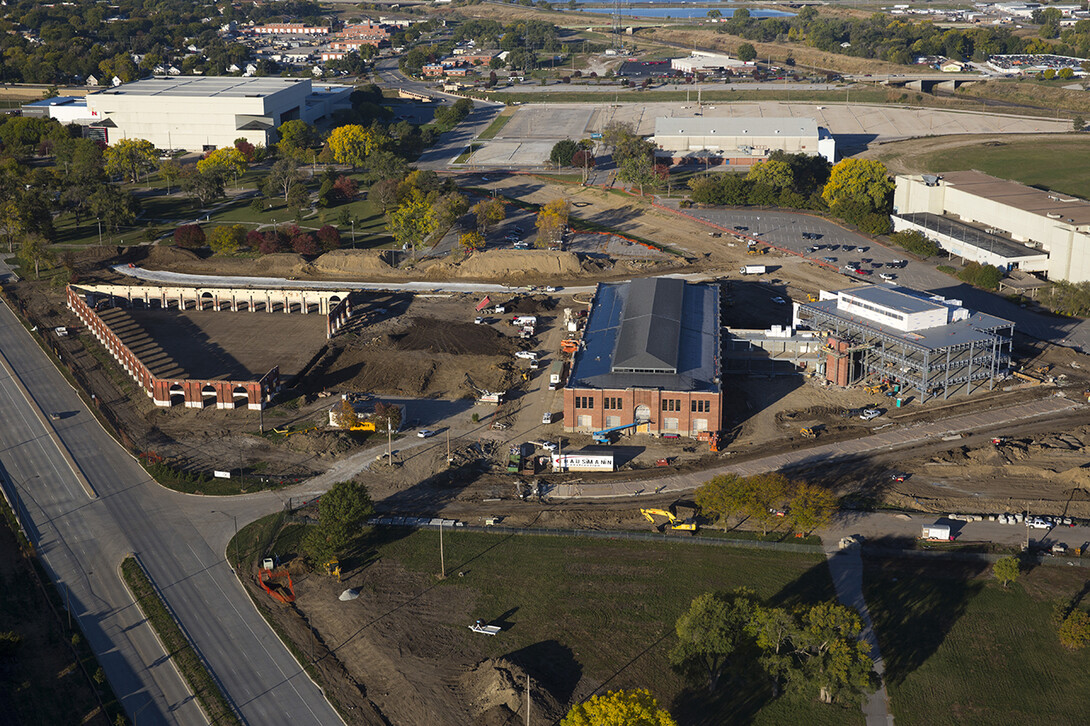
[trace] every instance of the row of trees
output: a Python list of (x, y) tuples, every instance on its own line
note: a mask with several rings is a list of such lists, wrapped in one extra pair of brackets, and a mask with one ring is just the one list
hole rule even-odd
[(803, 481), (792, 480), (779, 473), (768, 473), (744, 477), (733, 474), (720, 475), (708, 481), (696, 491), (695, 500), (702, 513), (716, 524), (732, 527), (748, 521), (765, 533), (781, 527), (806, 535), (827, 524), (837, 509), (837, 498), (834, 493), (823, 487)]
[(776, 151), (767, 160), (754, 165), (744, 177), (733, 174), (701, 175), (690, 180), (690, 200), (695, 203), (735, 206), (778, 206), (827, 212), (857, 226), (868, 234), (884, 234), (891, 229), (889, 216), (891, 209), (894, 184), (885, 166), (876, 160), (846, 159), (833, 166), (820, 157)]

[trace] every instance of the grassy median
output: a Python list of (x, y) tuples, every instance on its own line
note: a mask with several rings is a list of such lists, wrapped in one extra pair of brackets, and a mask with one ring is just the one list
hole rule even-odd
[(213, 724), (241, 724), (229, 702), (207, 668), (201, 660), (158, 594), (140, 565), (134, 557), (127, 557), (121, 565), (122, 574), (139, 607), (152, 625), (170, 656)]

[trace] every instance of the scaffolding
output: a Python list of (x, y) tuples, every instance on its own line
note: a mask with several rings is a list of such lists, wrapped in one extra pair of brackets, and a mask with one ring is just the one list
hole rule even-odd
[[(839, 385), (850, 386), (865, 383), (888, 383), (904, 393), (914, 389), (924, 401), (941, 395), (944, 400), (960, 392), (970, 395), (986, 386), (991, 391), (996, 382), (1009, 374), (1012, 353), (1014, 323), (989, 316), (990, 325), (967, 328), (963, 322), (954, 334), (943, 336), (934, 329), (923, 331), (926, 335), (887, 331), (856, 318), (837, 314), (810, 304), (801, 304), (798, 317), (816, 330), (822, 330), (827, 337), (821, 352), (826, 356), (826, 378)], [(946, 344), (924, 342), (944, 337), (953, 341)]]

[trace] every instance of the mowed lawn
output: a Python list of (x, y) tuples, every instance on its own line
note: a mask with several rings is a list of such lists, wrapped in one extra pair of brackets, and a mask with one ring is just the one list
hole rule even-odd
[(994, 176), (1090, 199), (1090, 176), (1086, 172), (1085, 160), (1090, 153), (1090, 137), (1084, 138), (1043, 134), (1022, 139), (1014, 138), (1010, 141), (994, 142), (948, 149), (920, 155), (919, 167), (937, 173), (949, 171), (974, 169)]
[[(648, 687), (683, 725), (758, 724), (862, 724), (860, 710), (790, 699), (774, 699), (755, 667), (745, 678), (723, 684), (713, 696), (702, 683), (690, 688), (669, 666), (675, 621), (700, 593), (746, 586), (773, 604), (811, 603), (836, 598), (826, 562), (821, 556), (675, 543), (657, 543), (550, 537), (491, 535), (447, 530), (444, 541), (448, 575), (463, 570), (472, 573), (468, 578), (449, 577), (441, 586), (472, 589), (476, 594), (474, 616), (489, 622), (501, 617), (511, 628), (485, 644), (495, 658), (550, 642), (570, 651), (574, 662), (570, 667), (609, 689)], [(396, 560), (412, 571), (438, 572), (438, 532), (418, 531), (401, 538), (398, 530), (375, 531), (379, 556)]]
[(992, 577), (990, 567), (960, 563), (922, 563), (905, 560), (866, 561), (865, 593), (886, 664), (887, 685), (897, 726), (1024, 726), (1030, 724), (1083, 724), (1090, 721), (1090, 692), (1085, 681), (1090, 665), (1090, 649), (1072, 653), (1059, 644), (1052, 616), (1053, 604), (1082, 592), (1090, 576), (1084, 568), (1036, 567), (1005, 591)]

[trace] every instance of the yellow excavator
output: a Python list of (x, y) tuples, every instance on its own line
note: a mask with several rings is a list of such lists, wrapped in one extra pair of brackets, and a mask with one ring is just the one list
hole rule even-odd
[[(641, 514), (650, 522), (654, 525), (657, 530), (662, 531), (668, 526), (671, 530), (680, 531), (696, 532), (697, 526), (694, 520), (680, 520), (669, 510), (653, 508), (640, 509)], [(656, 517), (664, 518), (668, 521), (661, 524), (656, 522)]]
[(818, 434), (814, 427), (805, 427), (800, 430), (800, 434), (805, 438), (817, 438)]

